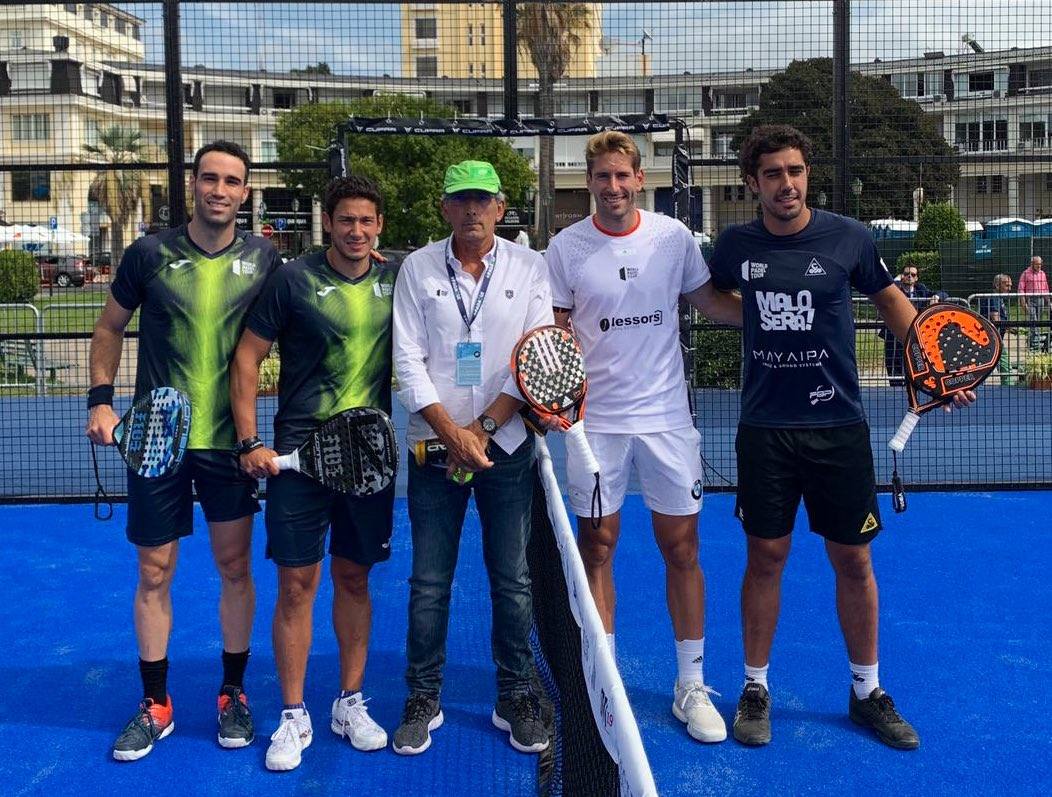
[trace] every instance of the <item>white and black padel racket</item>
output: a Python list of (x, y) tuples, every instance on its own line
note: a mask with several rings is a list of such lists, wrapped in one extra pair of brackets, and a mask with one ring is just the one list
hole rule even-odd
[[(584, 463), (595, 479), (592, 501), (591, 521), (596, 528), (602, 515), (599, 467), (585, 435), (583, 421), (587, 384), (583, 355), (579, 342), (570, 330), (556, 325), (547, 325), (530, 330), (517, 343), (512, 354), (511, 369), (528, 409), (542, 416), (556, 418), (559, 426), (566, 434), (567, 449)], [(525, 415), (529, 426), (543, 435), (544, 426), (530, 422), (529, 415)]]
[(333, 416), (314, 429), (303, 444), (290, 454), (277, 457), (275, 461), (281, 470), (295, 470), (335, 491), (360, 496), (372, 495), (388, 487), (396, 476), (398, 463), (397, 447), (394, 428), (389, 417), (380, 409), (365, 407), (347, 409)]

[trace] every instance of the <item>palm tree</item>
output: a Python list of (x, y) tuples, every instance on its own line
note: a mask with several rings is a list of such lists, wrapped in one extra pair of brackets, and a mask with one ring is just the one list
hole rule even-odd
[[(573, 56), (581, 46), (584, 34), (592, 29), (594, 14), (587, 3), (523, 3), (517, 7), (517, 31), (519, 46), (526, 51), (538, 73), (539, 109), (541, 118), (553, 118), (555, 114), (554, 84), (563, 77)], [(541, 250), (547, 247), (553, 224), (554, 194), (554, 139), (550, 136), (541, 136), (539, 150), (538, 196), (539, 210), (537, 218), (536, 247)]]
[[(111, 220), (111, 263), (119, 263), (124, 249), (124, 233), (140, 201), (147, 192), (145, 174), (138, 170), (107, 169), (99, 172), (89, 186), (89, 197), (99, 204)], [(146, 150), (146, 145), (139, 131), (114, 125), (99, 132), (98, 144), (86, 144), (82, 147), (92, 158), (110, 164), (134, 163), (143, 160)]]

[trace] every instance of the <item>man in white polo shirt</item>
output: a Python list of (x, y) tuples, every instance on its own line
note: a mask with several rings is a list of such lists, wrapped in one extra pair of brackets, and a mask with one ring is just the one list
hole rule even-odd
[[(438, 437), (449, 450), (447, 466), (408, 464), (408, 500), (413, 545), (406, 678), (409, 689), (401, 724), (393, 736), (396, 753), (420, 754), (431, 745), (430, 732), (443, 724), (440, 700), (451, 587), (467, 500), (473, 490), (482, 528), (483, 554), (491, 584), (493, 657), (497, 667), (497, 702), (491, 718), (495, 726), (509, 732), (511, 745), (521, 752), (538, 752), (548, 747), (550, 705), (530, 688), (533, 665), (528, 636), (532, 620), (532, 605), (525, 553), (531, 522), (533, 441), (517, 412), (523, 403), (508, 366), (514, 345), (527, 330), (554, 322), (544, 258), (529, 249), (495, 237), (495, 226), (506, 208), (499, 178), (489, 162), (467, 161), (448, 167), (443, 184), (442, 214), (452, 228), (452, 236), (411, 253), (402, 264), (394, 293), (393, 342), (397, 395), (410, 414), (407, 437), (410, 448), (419, 440)], [(448, 477), (472, 471), (472, 480)]]
[(703, 492), (698, 433), (691, 420), (678, 333), (678, 302), (682, 297), (714, 321), (741, 326), (742, 312), (739, 296), (714, 290), (707, 267), (689, 230), (675, 219), (637, 209), (635, 202), (644, 184), (639, 151), (631, 137), (617, 131), (593, 135), (586, 147), (587, 185), (596, 202), (596, 214), (565, 229), (551, 241), (547, 255), (557, 324), (571, 323), (582, 345), (589, 385), (585, 430), (600, 469), (603, 516), (595, 529), (590, 518), (591, 477), (571, 455), (567, 461), (569, 501), (578, 518), (578, 541), (591, 589), (612, 645), (615, 595), (611, 562), (620, 532), (620, 509), (634, 463), (646, 504), (651, 511), (655, 537), (666, 564), (666, 594), (675, 637), (678, 668), (672, 710), (693, 738), (709, 743), (726, 739), (726, 726), (708, 696), (703, 676), (704, 636), (704, 582), (698, 559), (697, 521)]

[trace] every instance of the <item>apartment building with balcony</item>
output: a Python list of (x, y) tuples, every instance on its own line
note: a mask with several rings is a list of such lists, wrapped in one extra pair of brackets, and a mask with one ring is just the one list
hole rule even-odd
[[(94, 3), (89, 21), (83, 3), (0, 9), (0, 164), (89, 162), (84, 144), (97, 142), (100, 129), (114, 124), (138, 130), (159, 161), (164, 161), (167, 140), (163, 67), (147, 62), (142, 44), (144, 20)], [(931, 52), (917, 58), (855, 65), (855, 71), (882, 77), (938, 119), (944, 135), (962, 155), (962, 177), (954, 188), (954, 199), (970, 221), (983, 221), (998, 216), (1052, 216), (1052, 162), (1013, 161), (1002, 156), (1052, 152), (1052, 47), (949, 55)], [(566, 78), (554, 87), (557, 116), (651, 112), (666, 113), (684, 119), (691, 154), (722, 163), (694, 169), (694, 227), (711, 234), (752, 214), (755, 200), (740, 182), (730, 142), (736, 124), (757, 105), (774, 70), (597, 77), (585, 71)], [(221, 136), (243, 144), (257, 163), (277, 160), (274, 126), (280, 115), (304, 104), (329, 100), (350, 100), (382, 93), (422, 93), (455, 108), (459, 115), (487, 118), (503, 117), (503, 82), (495, 75), (424, 80), (411, 69), (399, 77), (338, 75), (183, 67), (185, 155), (189, 158), (198, 146)], [(0, 173), (0, 210), (8, 222), (44, 224), (55, 215), (62, 227), (92, 235), (95, 250), (105, 250), (112, 223), (88, 195), (93, 172), (42, 170)], [(589, 213), (582, 137), (556, 138), (556, 221), (560, 228)], [(640, 201), (650, 210), (671, 211), (672, 132), (637, 137), (648, 181)], [(312, 200), (281, 184), (277, 171), (255, 170), (250, 214), (244, 213), (258, 231), (260, 210), (304, 209)], [(166, 173), (149, 174), (150, 186), (124, 237), (127, 242), (146, 224), (163, 222), (167, 200)], [(519, 81), (520, 113), (538, 113), (537, 81), (525, 74)], [(538, 141), (528, 137), (511, 140), (512, 145), (535, 163)], [(402, 19), (415, 21), (430, 5), (415, 3)], [(305, 224), (320, 236), (317, 203)], [(487, 50), (499, 54), (500, 48), (487, 40)]]

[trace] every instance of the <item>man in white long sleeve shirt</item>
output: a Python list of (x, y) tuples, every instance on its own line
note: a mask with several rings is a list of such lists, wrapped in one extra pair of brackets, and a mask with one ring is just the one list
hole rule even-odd
[[(531, 691), (532, 660), (528, 640), (532, 609), (525, 555), (531, 511), (533, 442), (517, 412), (523, 402), (508, 368), (513, 346), (528, 329), (554, 322), (544, 258), (529, 249), (495, 237), (494, 230), (506, 207), (499, 178), (491, 164), (466, 160), (446, 170), (441, 209), (453, 235), (414, 252), (403, 263), (395, 290), (393, 316), (394, 364), (398, 397), (410, 414), (407, 441), (411, 449), (420, 440), (437, 437), (448, 449), (447, 465), (419, 465), (409, 456), (408, 498), (413, 544), (406, 678), (409, 690), (401, 723), (393, 738), (396, 753), (419, 754), (431, 746), (430, 732), (443, 724), (440, 700), (451, 587), (469, 493), (474, 492), (482, 528), (484, 559), (490, 579), (493, 614), (492, 648), (497, 670), (497, 701), (491, 721), (509, 734), (512, 746), (525, 753), (545, 750), (549, 737), (541, 697)], [(471, 481), (449, 477), (471, 471)]]

